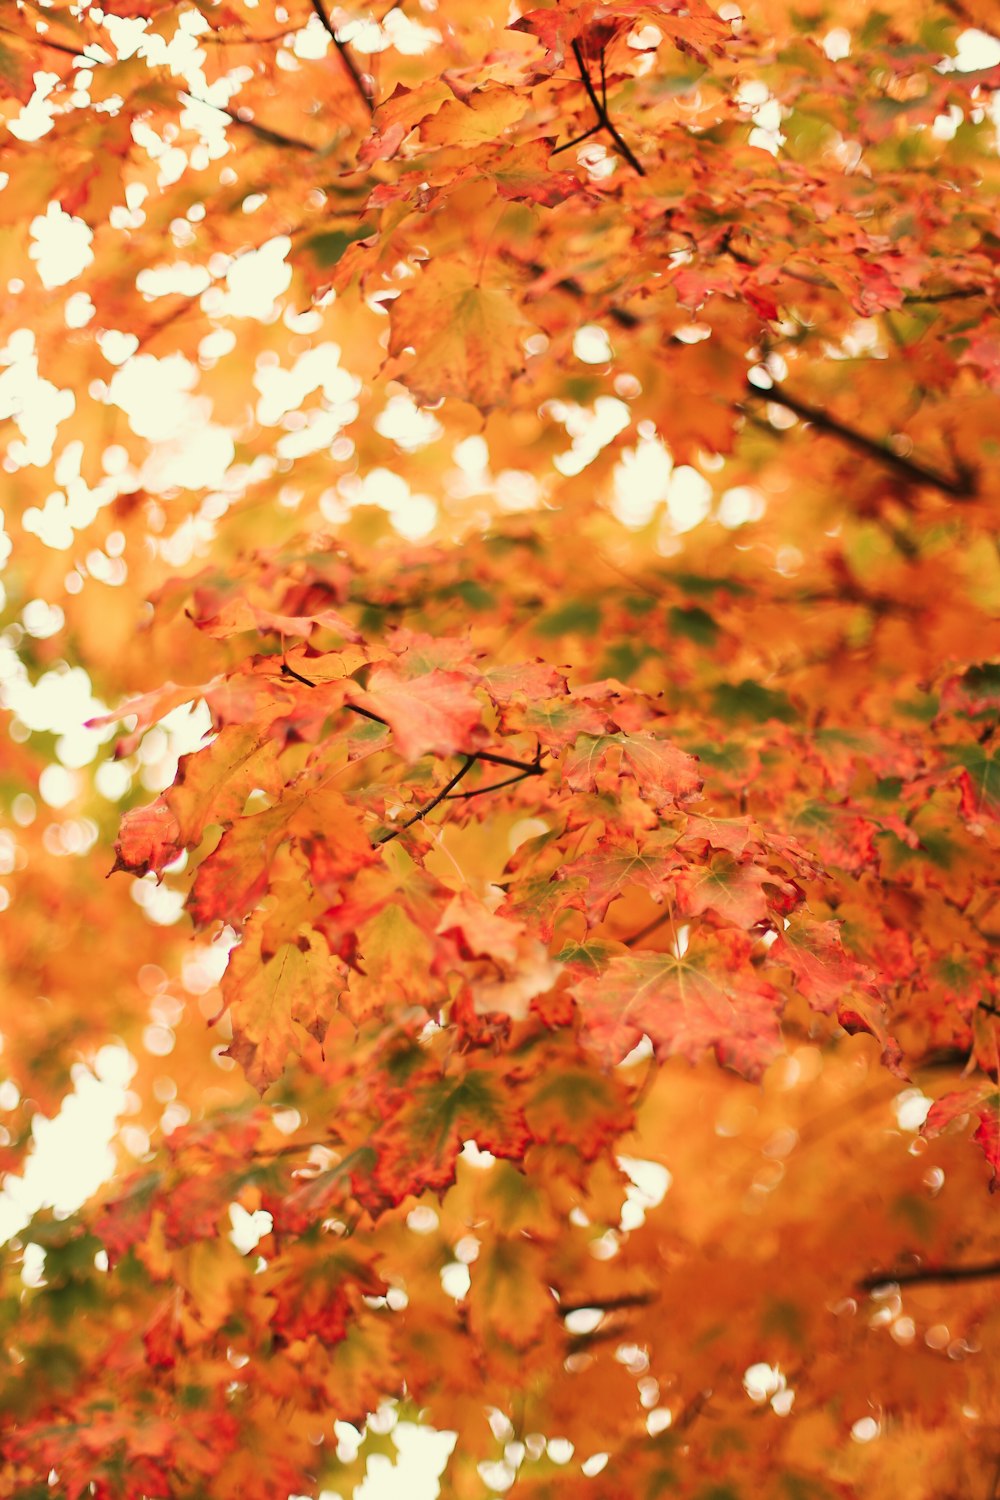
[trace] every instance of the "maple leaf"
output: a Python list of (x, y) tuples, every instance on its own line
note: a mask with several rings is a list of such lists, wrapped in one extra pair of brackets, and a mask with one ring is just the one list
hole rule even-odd
[(387, 665), (373, 667), (366, 688), (353, 691), (352, 699), (359, 707), (379, 716), (389, 725), (400, 753), (410, 760), (416, 760), (429, 753), (449, 754), (461, 751), (472, 752), (486, 740), (486, 732), (481, 722), (482, 706), (462, 674), (435, 670), (413, 677), (404, 677)]
[(482, 684), (497, 707), (504, 707), (514, 702), (534, 703), (541, 699), (550, 699), (567, 692), (565, 673), (541, 659), (515, 664), (485, 663), (481, 672)]
[(207, 824), (231, 825), (242, 813), (250, 792), (258, 789), (271, 799), (279, 796), (284, 784), (284, 777), (277, 761), (279, 746), (272, 740), (261, 741), (255, 727), (243, 725), (224, 726), (208, 749), (181, 757), (174, 782), (164, 799), (177, 824), (177, 842), (184, 846), (197, 845)]
[(970, 340), (968, 347), (959, 357), (959, 364), (973, 366), (982, 371), (985, 379), (992, 390), (1000, 392), (1000, 339), (995, 335), (983, 333)]
[(145, 1173), (135, 1177), (130, 1184), (124, 1184), (124, 1191), (106, 1203), (96, 1216), (94, 1232), (102, 1243), (112, 1265), (147, 1236), (150, 1228), (156, 1194), (161, 1180), (158, 1173)]
[(751, 928), (766, 920), (769, 910), (763, 887), (769, 886), (794, 902), (797, 894), (794, 887), (762, 866), (750, 862), (733, 860), (729, 855), (718, 855), (705, 865), (690, 866), (678, 875), (676, 886), (679, 912), (686, 916), (697, 916), (709, 909), (724, 921), (745, 929)]
[(559, 754), (572, 745), (583, 735), (601, 736), (607, 728), (607, 717), (596, 704), (577, 701), (570, 696), (526, 703), (504, 711), (504, 725), (514, 730), (521, 729), (534, 735), (542, 747)]
[(492, 912), (468, 890), (463, 890), (453, 897), (442, 914), (437, 927), (438, 933), (455, 935), (467, 956), (488, 955), (500, 964), (509, 965), (516, 960), (524, 926)]
[(599, 973), (571, 981), (570, 988), (582, 1010), (584, 1026), (596, 1049), (610, 1062), (619, 1062), (646, 1033), (659, 1056), (679, 1055), (696, 1062), (710, 1048), (721, 1063), (753, 1079), (781, 1052), (780, 999), (773, 987), (757, 977), (749, 965), (749, 943), (717, 939), (695, 943), (682, 957), (671, 953), (616, 955)]
[(943, 1095), (931, 1105), (922, 1128), (923, 1135), (930, 1140), (938, 1136), (957, 1120), (973, 1117), (977, 1122), (973, 1138), (989, 1162), (992, 1172), (990, 1192), (1000, 1189), (1000, 1093), (995, 1088), (983, 1089), (971, 1088)]
[(526, 98), (515, 89), (494, 89), (472, 93), (464, 101), (446, 100), (435, 113), (420, 123), (421, 138), (428, 144), (460, 148), (473, 148), (497, 141), (525, 114), (528, 104)]
[(4, 27), (0, 36), (0, 97), (14, 97), (26, 105), (34, 93), (34, 68), (30, 49)]
[(398, 375), (419, 403), (429, 403), (448, 395), (470, 402), (486, 413), (500, 404), (525, 363), (524, 340), (535, 329), (520, 311), (507, 286), (482, 284), (474, 271), (463, 262), (440, 259), (421, 271), (416, 287), (403, 292), (392, 305), (389, 353), (395, 359), (415, 350), (398, 365)]
[(471, 1331), (487, 1350), (494, 1341), (499, 1340), (523, 1352), (537, 1342), (545, 1324), (554, 1320), (556, 1309), (551, 1289), (545, 1285), (542, 1270), (544, 1255), (540, 1246), (523, 1246), (516, 1237), (496, 1236), (485, 1256), (480, 1258), (472, 1269), (471, 1284), (467, 1298)]
[(551, 153), (543, 142), (532, 142), (520, 148), (504, 152), (495, 162), (493, 170), (498, 192), (502, 198), (553, 207), (584, 190), (584, 185), (572, 171), (551, 171)]
[(340, 995), (340, 1008), (357, 1024), (372, 1014), (405, 1001), (434, 1008), (436, 1001), (445, 997), (428, 981), (435, 954), (433, 944), (400, 906), (388, 905), (358, 927), (356, 934), (356, 952), (347, 985)]
[(846, 952), (843, 946), (839, 924), (833, 921), (819, 922), (799, 914), (785, 925), (768, 951), (769, 962), (788, 965), (794, 977), (796, 986), (816, 1009), (829, 1013), (843, 1004), (848, 993), (857, 988), (872, 990), (876, 976), (874, 971)]
[(116, 860), (111, 873), (121, 870), (140, 875), (153, 871), (159, 873), (181, 853), (184, 846), (181, 828), (165, 797), (161, 797), (146, 806), (133, 809), (124, 815), (115, 845)]
[(198, 926), (219, 918), (239, 926), (264, 895), (269, 885), (271, 865), (280, 846), (288, 839), (296, 839), (305, 854), (316, 889), (331, 896), (340, 878), (378, 859), (353, 810), (337, 791), (307, 782), (287, 789), (280, 802), (267, 810), (242, 817), (226, 831), (215, 850), (201, 863), (187, 902), (189, 912)]
[(1000, 668), (988, 662), (969, 669), (959, 676), (949, 676), (942, 685), (940, 693), (940, 712), (945, 713), (959, 713), (975, 717), (1000, 710)]
[(387, 1103), (385, 1122), (376, 1132), (371, 1143), (378, 1157), (370, 1179), (356, 1175), (352, 1179), (357, 1197), (373, 1210), (428, 1188), (441, 1191), (453, 1180), (457, 1158), (465, 1140), (470, 1139), (496, 1156), (518, 1159), (531, 1137), (521, 1109), (506, 1096), (500, 1078), (482, 1069), (470, 1069), (458, 1080), (443, 1078), (418, 1084), (404, 1096)]
[(606, 835), (591, 852), (563, 867), (561, 879), (582, 878), (586, 886), (585, 908), (592, 923), (603, 921), (611, 904), (632, 887), (644, 889), (660, 903), (674, 888), (672, 874), (685, 866), (685, 860), (676, 851), (674, 838), (670, 835), (653, 835), (640, 845), (633, 840), (619, 841)]
[(624, 776), (631, 776), (638, 784), (640, 795), (659, 810), (698, 797), (703, 783), (696, 759), (667, 741), (646, 733), (618, 734), (598, 736), (581, 735), (565, 759), (563, 773), (568, 787), (578, 791), (592, 791), (598, 788), (603, 773), (615, 784)]
[(596, 1159), (609, 1141), (616, 1138), (631, 1116), (627, 1094), (623, 1084), (612, 1075), (597, 1073), (586, 1067), (565, 1061), (556, 1071), (548, 1072), (533, 1083), (525, 1098), (525, 1116), (533, 1136), (538, 1141), (550, 1140), (571, 1146), (586, 1160)]
[(248, 923), (241, 943), (232, 951), (221, 985), (224, 1004), (232, 1023), (233, 1039), (227, 1052), (237, 1060), (249, 1082), (262, 1093), (283, 1073), (290, 1056), (300, 1053), (305, 1043), (304, 1031), (321, 1039), (334, 1009), (341, 977), (322, 939), (315, 934), (299, 942), (283, 944), (268, 960), (262, 957), (259, 923)]
[(962, 810), (966, 817), (978, 819), (985, 818), (995, 821), (1000, 817), (1000, 757), (994, 752), (978, 746), (972, 746), (955, 752), (955, 761), (963, 767), (960, 778)]
[(355, 642), (361, 639), (357, 629), (337, 611), (327, 608), (307, 616), (292, 616), (272, 611), (254, 604), (240, 596), (219, 601), (212, 591), (202, 589), (194, 591), (195, 622), (200, 630), (213, 637), (224, 639), (244, 631), (271, 632), (282, 636), (309, 637), (317, 628), (326, 629), (348, 641)]
[(573, 41), (580, 39), (586, 55), (604, 47), (628, 25), (645, 20), (655, 21), (662, 33), (670, 37), (676, 46), (700, 57), (705, 49), (716, 50), (721, 42), (731, 35), (730, 29), (703, 0), (695, 0), (694, 4), (683, 4), (678, 0), (632, 0), (628, 3), (607, 4), (600, 0), (592, 0), (567, 12), (551, 9), (532, 10), (511, 24), (510, 29), (528, 32), (536, 36), (559, 64)]

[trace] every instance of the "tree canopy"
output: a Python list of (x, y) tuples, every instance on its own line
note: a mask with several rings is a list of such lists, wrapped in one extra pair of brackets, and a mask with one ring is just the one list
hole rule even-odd
[(1000, 1423), (995, 1198), (1000, 1176), (998, 318), (999, 54), (986, 1), (562, 0), (558, 5), (420, 0), (373, 10), (268, 0), (18, 0), (0, 16), (4, 576), (3, 985), (0, 1164), (16, 1183), (67, 1097), (114, 1052), (128, 1061), (114, 1175), (76, 1211), (38, 1211), (8, 1244), (0, 1290), (0, 1495), (135, 1500), (351, 1495), (399, 1419), (457, 1434), (441, 1484), (445, 1497), (684, 1496), (693, 1500), (995, 1496)]

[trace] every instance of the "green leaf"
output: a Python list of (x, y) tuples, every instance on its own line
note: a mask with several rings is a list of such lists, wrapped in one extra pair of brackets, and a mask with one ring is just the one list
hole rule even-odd
[(703, 609), (697, 606), (691, 606), (686, 608), (674, 607), (669, 611), (669, 626), (672, 633), (691, 640), (697, 645), (714, 646), (718, 638), (719, 630), (715, 620)]
[(307, 250), (318, 267), (325, 269), (337, 265), (350, 245), (371, 235), (376, 227), (372, 224), (364, 223), (351, 230), (333, 230), (310, 237), (304, 244), (303, 248)]
[(538, 634), (549, 638), (572, 633), (591, 636), (597, 633), (601, 623), (601, 611), (599, 605), (589, 599), (575, 599), (569, 601), (560, 608), (541, 617), (536, 626)]
[(785, 694), (773, 691), (750, 679), (746, 679), (737, 684), (721, 684), (713, 694), (714, 706), (721, 718), (728, 720), (750, 720), (758, 722), (776, 720), (787, 723), (793, 721), (797, 716), (795, 709)]

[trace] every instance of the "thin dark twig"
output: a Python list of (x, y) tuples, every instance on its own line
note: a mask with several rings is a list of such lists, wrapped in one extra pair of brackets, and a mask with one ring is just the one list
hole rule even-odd
[(268, 1159), (279, 1158), (316, 1148), (328, 1149), (335, 1149), (337, 1142), (331, 1137), (322, 1139), (295, 1141), (279, 1146), (268, 1148), (255, 1148), (249, 1154), (255, 1159)]
[(917, 1268), (903, 1271), (877, 1272), (863, 1278), (856, 1284), (860, 1290), (871, 1291), (876, 1288), (889, 1285), (908, 1286), (924, 1284), (949, 1284), (1000, 1277), (1000, 1260), (975, 1264)]
[[(527, 762), (495, 752), (480, 750), (470, 753), (473, 760), (504, 766), (520, 772), (525, 776), (544, 774), (539, 758), (532, 762)], [(342, 706), (347, 710), (386, 728), (390, 727), (386, 719), (374, 712), (355, 703), (346, 703)], [(281, 665), (281, 674), (291, 677), (309, 687), (315, 687), (316, 683), (296, 671), (284, 660)]]
[(626, 160), (641, 177), (646, 175), (644, 169), (613, 123), (606, 108), (597, 95), (578, 40), (574, 40), (571, 45), (586, 92), (600, 124), (609, 134)]
[(283, 675), (290, 677), (302, 684), (311, 688), (315, 687), (316, 683), (298, 672), (287, 663), (287, 661), (283, 661), (281, 665), (281, 671)]
[(337, 50), (357, 92), (362, 100), (369, 114), (374, 113), (374, 104), (367, 85), (355, 62), (347, 44), (338, 37), (335, 28), (326, 12), (321, 0), (311, 0), (311, 6)]
[(527, 762), (495, 752), (485, 751), (476, 751), (475, 758), (483, 762), (508, 767), (521, 772), (526, 776), (543, 774), (543, 769), (539, 759)]
[(583, 142), (599, 132), (604, 126), (599, 122), (585, 132), (569, 141), (553, 149), (550, 155), (560, 154)]
[(232, 123), (253, 133), (266, 142), (273, 145), (316, 153), (318, 147), (310, 142), (278, 132), (251, 119), (242, 117), (239, 112), (200, 97), (187, 91), (183, 91), (181, 97), (206, 108), (213, 109), (227, 117)]
[[(91, 58), (77, 49), (36, 32), (32, 38), (33, 44), (45, 47), (50, 50), (59, 52), (72, 58), (82, 60), (93, 66), (101, 66), (104, 60)], [(0, 26), (0, 33), (17, 37), (19, 33), (6, 26)], [(87, 46), (98, 46), (101, 44), (87, 42)]]
[(221, 46), (268, 45), (282, 41), (287, 37), (305, 30), (305, 24), (296, 26), (287, 26), (278, 31), (258, 36), (241, 35), (234, 38), (222, 35), (219, 30), (199, 34), (199, 45), (210, 44)]
[(439, 792), (397, 828), (383, 835), (374, 841), (376, 846), (381, 846), (393, 840), (405, 831), (424, 819), (428, 813), (445, 800), (452, 789), (468, 772), (475, 763), (476, 756), (466, 756), (464, 763)]
[(887, 444), (846, 425), (819, 408), (812, 407), (776, 384), (765, 391), (748, 383), (747, 392), (757, 398), (783, 407), (814, 426), (818, 431), (838, 439), (893, 469), (909, 482), (930, 486), (960, 500), (971, 498), (974, 492), (971, 475), (950, 476), (896, 452)]
[[(931, 293), (917, 292), (905, 294), (902, 299), (904, 305), (934, 304), (957, 300), (972, 299), (989, 295), (989, 290), (981, 285)], [(800, 282), (823, 290), (838, 291), (837, 285), (825, 277), (803, 271), (786, 264), (781, 267), (784, 274)], [(732, 234), (730, 230), (720, 247), (720, 252), (728, 255), (738, 263), (752, 269), (760, 269), (763, 263), (754, 260), (744, 253), (734, 248), (730, 242)]]
[(632, 947), (651, 935), (661, 927), (672, 920), (672, 912), (668, 909), (660, 914), (636, 933), (622, 940), (626, 946)]
[(530, 767), (502, 780), (478, 787), (467, 791), (448, 794), (448, 800), (460, 800), (469, 799), (519, 783), (534, 774), (534, 767)]
[(558, 1305), (559, 1314), (564, 1317), (576, 1312), (593, 1309), (608, 1312), (636, 1307), (648, 1306), (655, 1301), (655, 1293), (647, 1292), (624, 1293), (613, 1297), (585, 1299), (569, 1302), (560, 1301)]
[(372, 711), (352, 703), (346, 703), (344, 706), (347, 710), (378, 724), (388, 727), (387, 721), (382, 717)]
[(941, 303), (956, 300), (963, 300), (983, 297), (989, 295), (988, 289), (981, 286), (974, 286), (933, 293), (922, 293), (918, 292), (904, 295), (903, 300), (904, 305), (929, 304)]

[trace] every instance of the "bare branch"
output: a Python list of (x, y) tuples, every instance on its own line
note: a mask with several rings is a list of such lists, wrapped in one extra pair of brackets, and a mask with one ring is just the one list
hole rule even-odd
[(871, 437), (841, 422), (822, 409), (814, 407), (794, 396), (776, 384), (765, 391), (747, 382), (747, 392), (755, 398), (782, 406), (826, 435), (834, 437), (895, 471), (907, 481), (935, 488), (959, 500), (968, 500), (974, 497), (973, 477), (968, 474), (953, 477), (898, 453), (886, 443)]
[(903, 299), (904, 305), (934, 304), (957, 300), (973, 299), (990, 295), (987, 288), (979, 286), (956, 288), (936, 293), (922, 293), (918, 292), (904, 295)]
[(600, 132), (603, 127), (602, 123), (598, 122), (588, 130), (569, 141), (553, 149), (550, 154), (554, 156), (562, 153), (581, 143), (596, 134)]
[(570, 1302), (560, 1301), (558, 1305), (559, 1314), (564, 1317), (576, 1312), (593, 1309), (606, 1313), (618, 1310), (651, 1305), (656, 1299), (654, 1293), (648, 1292), (623, 1293), (613, 1297), (579, 1300)]
[[(483, 760), (489, 765), (509, 765), (512, 771), (520, 771), (524, 775), (544, 775), (540, 755), (534, 760), (518, 760), (508, 754), (502, 754), (497, 750), (476, 750), (469, 751), (472, 761)], [(387, 730), (390, 725), (387, 719), (367, 708), (361, 708), (360, 703), (345, 703), (345, 709), (361, 718), (370, 718), (373, 724), (382, 724)], [(282, 661), (282, 676), (292, 676), (305, 687), (315, 687), (316, 683), (299, 672), (286, 661)]]
[[(599, 123), (599, 128), (605, 128), (623, 156), (640, 177), (646, 175), (644, 169), (611, 120), (606, 105), (598, 96), (586, 64), (579, 41), (574, 40), (571, 45), (584, 86)], [(605, 92), (606, 101), (606, 84), (602, 57), (602, 88)]]
[(513, 775), (500, 781), (490, 783), (467, 791), (448, 794), (450, 800), (460, 800), (469, 799), (516, 784), (536, 773), (533, 765)]
[(423, 819), (426, 815), (447, 798), (452, 789), (468, 772), (475, 763), (475, 756), (467, 756), (462, 766), (436, 795), (420, 807), (417, 812), (396, 828), (375, 840), (376, 846), (383, 845), (395, 839), (402, 833)]
[(672, 913), (669, 908), (659, 914), (645, 926), (637, 932), (622, 940), (626, 946), (633, 947), (646, 939), (664, 925), (672, 921)]
[(347, 44), (339, 38), (321, 0), (311, 0), (311, 6), (334, 45), (355, 88), (370, 115), (374, 113), (374, 103), (366, 83), (356, 64)]
[(857, 1284), (859, 1290), (869, 1291), (889, 1285), (908, 1286), (927, 1284), (953, 1284), (968, 1281), (1000, 1278), (1000, 1259), (976, 1264), (933, 1267), (922, 1267), (900, 1271), (881, 1271), (862, 1278)]
[(233, 110), (185, 91), (180, 96), (200, 106), (212, 109), (224, 115), (234, 124), (253, 133), (266, 143), (280, 147), (296, 149), (313, 153), (319, 149), (316, 145), (274, 130), (240, 114), (239, 110)]

